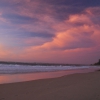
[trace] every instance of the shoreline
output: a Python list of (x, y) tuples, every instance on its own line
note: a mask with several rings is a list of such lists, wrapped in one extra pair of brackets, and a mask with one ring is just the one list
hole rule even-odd
[(23, 82), (35, 80), (43, 79), (56, 78), (69, 75), (73, 74), (82, 73), (86, 73), (93, 72), (97, 70), (100, 70), (100, 68), (83, 68), (85, 69), (80, 69), (66, 70), (59, 71), (49, 72), (44, 72), (30, 73), (15, 74), (0, 74), (0, 84), (14, 83), (19, 82)]
[(56, 78), (45, 79), (35, 80), (27, 82), (20, 82), (16, 83), (2, 84), (0, 86), (0, 100), (33, 100), (65, 100), (100, 100), (100, 71), (94, 71), (96, 72), (82, 73), (78, 73), (70, 75), (60, 77)]
[(66, 70), (59, 71), (49, 72), (43, 72), (33, 73), (29, 73), (15, 74), (0, 74), (0, 84), (14, 83), (19, 82), (23, 82), (35, 80), (43, 79), (56, 78), (69, 75), (74, 74), (81, 73), (85, 73), (94, 72), (98, 70), (100, 70), (100, 68), (83, 68), (85, 69), (80, 69)]

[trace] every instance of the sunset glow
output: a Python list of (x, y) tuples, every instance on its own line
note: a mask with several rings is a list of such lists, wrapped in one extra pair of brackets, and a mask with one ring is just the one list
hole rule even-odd
[(100, 57), (100, 1), (98, 0), (66, 0), (0, 0), (0, 60), (3, 61), (12, 61), (33, 62), (56, 63), (85, 64), (92, 64), (96, 62), (97, 62)]

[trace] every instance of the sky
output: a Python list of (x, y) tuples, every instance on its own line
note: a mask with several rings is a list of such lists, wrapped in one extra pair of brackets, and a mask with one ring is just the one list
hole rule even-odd
[(96, 62), (97, 62), (100, 57), (100, 0), (0, 0), (0, 60), (3, 61), (33, 62), (54, 63), (58, 63), (77, 64), (92, 64)]

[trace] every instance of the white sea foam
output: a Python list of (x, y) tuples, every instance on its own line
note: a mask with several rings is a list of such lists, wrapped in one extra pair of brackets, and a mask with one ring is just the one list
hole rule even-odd
[(56, 71), (67, 70), (78, 69), (91, 68), (92, 67), (92, 68), (97, 66), (46, 66), (37, 65), (33, 66), (23, 65), (14, 65), (4, 64), (0, 64), (0, 74), (12, 74), (23, 73), (27, 73), (34, 72), (32, 73), (37, 72), (47, 72)]

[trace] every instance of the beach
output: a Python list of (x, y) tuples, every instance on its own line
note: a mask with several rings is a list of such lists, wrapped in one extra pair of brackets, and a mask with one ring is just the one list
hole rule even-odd
[(57, 78), (43, 79), (30, 81), (24, 82), (10, 83), (4, 84), (0, 84), (0, 100), (100, 100), (100, 71), (96, 71), (94, 72), (84, 73), (80, 73), (64, 76)]

